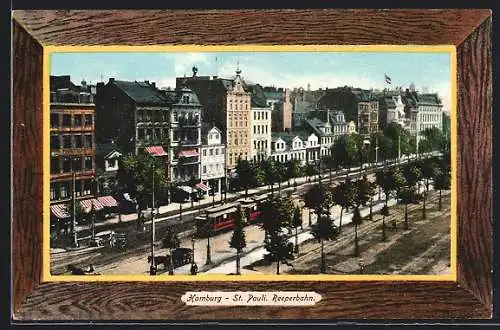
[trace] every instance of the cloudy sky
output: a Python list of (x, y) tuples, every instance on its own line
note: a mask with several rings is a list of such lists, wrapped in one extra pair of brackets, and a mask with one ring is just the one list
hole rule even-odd
[(79, 85), (83, 78), (88, 82), (106, 81), (111, 77), (121, 80), (147, 80), (156, 82), (158, 87), (175, 87), (175, 77), (192, 76), (192, 66), (198, 67), (198, 75), (215, 75), (228, 78), (234, 76), (238, 63), (245, 80), (264, 85), (291, 88), (310, 85), (311, 89), (332, 88), (345, 85), (363, 88), (382, 89), (387, 86), (384, 80), (385, 73), (392, 78), (392, 86), (401, 86), (406, 89), (412, 81), (419, 91), (425, 88), (430, 92), (437, 92), (443, 100), (445, 110), (449, 112), (451, 100), (450, 70), (451, 66), (451, 57), (450, 53), (354, 52), (192, 52), (188, 53), (174, 52), (96, 53), (53, 53), (51, 60), (51, 75), (70, 75), (73, 82)]

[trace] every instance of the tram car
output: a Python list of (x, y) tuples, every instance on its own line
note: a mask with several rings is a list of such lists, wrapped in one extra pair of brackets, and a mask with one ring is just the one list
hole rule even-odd
[(210, 226), (213, 232), (219, 232), (233, 229), (235, 225), (235, 220), (240, 203), (236, 202), (231, 203), (227, 203), (216, 207), (207, 208), (204, 215), (198, 216), (195, 218), (196, 222), (197, 234), (199, 237), (203, 237), (207, 235), (206, 226)]
[(258, 201), (265, 200), (261, 197), (263, 196), (258, 196), (258, 198), (255, 196), (251, 198), (247, 198), (239, 199), (238, 201), (245, 212), (246, 218), (246, 223), (248, 224), (252, 224), (257, 223), (261, 221), (262, 212), (259, 207), (258, 202)]

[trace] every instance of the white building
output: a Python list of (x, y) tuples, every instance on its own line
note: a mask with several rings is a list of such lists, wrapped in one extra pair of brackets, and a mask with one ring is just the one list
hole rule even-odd
[(207, 131), (205, 129), (202, 133), (201, 160), (201, 182), (203, 185), (215, 190), (215, 192), (220, 194), (221, 190), (221, 184), (222, 180), (225, 176), (225, 159), (226, 149), (224, 144), (222, 144), (222, 140), (221, 131), (215, 126)]
[(252, 160), (256, 162), (264, 160), (271, 154), (271, 108), (269, 107), (264, 108), (260, 107), (256, 107), (252, 106), (252, 123), (251, 141), (252, 145), (251, 152)]
[[(329, 155), (331, 155), (331, 147), (333, 146), (336, 138), (341, 135), (335, 136), (332, 130), (332, 126), (328, 120), (324, 122), (317, 118), (316, 118), (306, 120), (306, 124), (308, 125), (308, 130), (313, 133), (314, 133), (318, 136), (319, 148), (319, 156), (322, 157)], [(347, 126), (346, 129), (347, 132)]]
[(305, 163), (306, 159), (306, 147), (307, 141), (303, 141), (300, 136), (294, 134), (286, 133), (273, 133), (272, 138), (272, 148), (271, 155), (272, 159), (279, 162), (284, 163), (288, 162), (294, 159), (298, 160), (302, 163)]
[(442, 130), (443, 104), (437, 94), (419, 94), (416, 92), (410, 92), (408, 89), (403, 97), (403, 101), (405, 104), (405, 111), (410, 120), (410, 133), (414, 135), (422, 136), (423, 131), (434, 127)]

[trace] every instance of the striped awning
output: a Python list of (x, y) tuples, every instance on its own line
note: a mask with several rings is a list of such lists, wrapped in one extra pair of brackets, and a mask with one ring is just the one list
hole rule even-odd
[(164, 156), (168, 154), (164, 151), (164, 150), (162, 146), (150, 146), (145, 148), (147, 152), (151, 154), (151, 155), (158, 156)]
[(206, 185), (202, 183), (198, 183), (194, 186), (196, 186), (196, 188), (200, 189), (206, 192), (212, 189)]
[(118, 206), (118, 204), (116, 200), (111, 196), (102, 196), (97, 198), (97, 200), (105, 207), (114, 207)]
[(96, 199), (86, 199), (88, 200), (84, 200), (80, 201), (81, 206), (83, 207), (85, 213), (89, 213), (91, 210), (93, 205), (95, 211), (98, 211), (103, 209), (105, 207)]
[(194, 193), (197, 191), (188, 186), (178, 186), (178, 188), (184, 191), (189, 194)]
[(190, 150), (184, 150), (180, 152), (179, 153), (178, 157), (190, 157), (197, 156), (199, 155), (197, 151), (194, 149)]
[(52, 205), (51, 207), (51, 211), (54, 216), (61, 219), (68, 218), (71, 216), (66, 207), (64, 204), (59, 204), (55, 205)]

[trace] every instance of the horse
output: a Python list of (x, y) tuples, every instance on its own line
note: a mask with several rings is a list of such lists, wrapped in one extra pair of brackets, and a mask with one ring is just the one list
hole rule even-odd
[[(164, 269), (166, 269), (170, 261), (169, 257), (165, 256), (155, 256), (154, 259), (155, 266), (157, 266), (161, 264), (163, 264)], [(148, 256), (148, 263), (151, 263), (152, 259), (152, 257), (150, 256)]]

